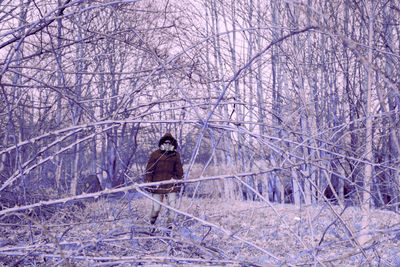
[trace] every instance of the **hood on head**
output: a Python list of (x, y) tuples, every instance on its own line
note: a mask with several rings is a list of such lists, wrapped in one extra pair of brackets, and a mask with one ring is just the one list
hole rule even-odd
[(160, 147), (166, 140), (170, 140), (172, 145), (173, 145), (175, 150), (177, 147), (177, 142), (175, 138), (169, 133), (166, 133), (159, 141), (158, 146)]

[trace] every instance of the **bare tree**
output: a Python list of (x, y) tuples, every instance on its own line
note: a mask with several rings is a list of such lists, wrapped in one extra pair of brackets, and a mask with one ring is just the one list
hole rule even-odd
[[(44, 258), (53, 265), (86, 263), (119, 264), (123, 263), (158, 264), (164, 263), (257, 265), (268, 264), (318, 265), (341, 264), (391, 264), (396, 262), (387, 245), (395, 247), (398, 233), (396, 222), (400, 198), (399, 135), (399, 5), (396, 1), (271, 1), (267, 3), (260, 0), (157, 1), (153, 0), (91, 1), (62, 1), (22, 0), (15, 2), (3, 0), (0, 9), (0, 67), (0, 160), (1, 219), (5, 227), (14, 227), (15, 238), (9, 238), (10, 231), (1, 230), (7, 241), (0, 244), (1, 261), (7, 264), (27, 264)], [(171, 207), (179, 214), (175, 231), (169, 236), (162, 225), (156, 225), (156, 236), (151, 233), (146, 219), (147, 205), (155, 199), (144, 190), (143, 177), (148, 154), (157, 146), (158, 139), (167, 131), (178, 137), (180, 150), (186, 170), (185, 178), (186, 192), (178, 208)], [(76, 195), (76, 185), (92, 174), (98, 176), (103, 191)], [(98, 199), (81, 205), (72, 205), (87, 199)], [(379, 222), (378, 216), (388, 216), (388, 222)]]

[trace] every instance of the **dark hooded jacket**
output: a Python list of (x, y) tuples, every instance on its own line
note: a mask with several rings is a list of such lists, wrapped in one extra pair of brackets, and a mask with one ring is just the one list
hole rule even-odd
[[(161, 146), (166, 140), (170, 140), (172, 145), (175, 147), (173, 151), (166, 151), (159, 149), (155, 150), (150, 156), (149, 160), (146, 167), (146, 182), (155, 182), (164, 181), (172, 179), (183, 179), (183, 170), (180, 155), (179, 153), (175, 151), (177, 147), (177, 141), (170, 133), (166, 133), (159, 141), (158, 145)], [(181, 189), (181, 184), (171, 183), (173, 184), (168, 184), (153, 186), (147, 189), (152, 193), (163, 194), (173, 192), (177, 192)]]

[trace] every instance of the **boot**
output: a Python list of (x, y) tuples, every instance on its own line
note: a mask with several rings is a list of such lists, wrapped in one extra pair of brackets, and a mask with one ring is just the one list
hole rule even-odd
[(155, 231), (155, 227), (153, 225), (155, 224), (157, 217), (151, 217), (150, 219), (150, 223), (152, 226), (150, 230), (150, 233), (154, 233)]
[(167, 221), (167, 228), (171, 230), (172, 230), (173, 226), (173, 220), (168, 218)]
[(150, 224), (153, 225), (154, 225), (157, 219), (157, 217), (151, 217), (150, 220)]

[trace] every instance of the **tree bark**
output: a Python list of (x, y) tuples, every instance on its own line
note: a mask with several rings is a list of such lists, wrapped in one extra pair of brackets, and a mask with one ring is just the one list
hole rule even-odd
[[(360, 244), (365, 245), (369, 239), (370, 224), (371, 208), (371, 201), (373, 174), (373, 170), (372, 166), (373, 162), (373, 134), (372, 123), (373, 117), (372, 94), (372, 81), (373, 69), (366, 66), (366, 71), (367, 77), (365, 91), (366, 89), (366, 98), (365, 109), (366, 113), (365, 124), (365, 157), (366, 161), (364, 171), (364, 178), (361, 211), (362, 209), (361, 227)], [(373, 56), (373, 49), (374, 31), (373, 31), (375, 11), (374, 0), (369, 1), (368, 20), (368, 61), (372, 64)]]

